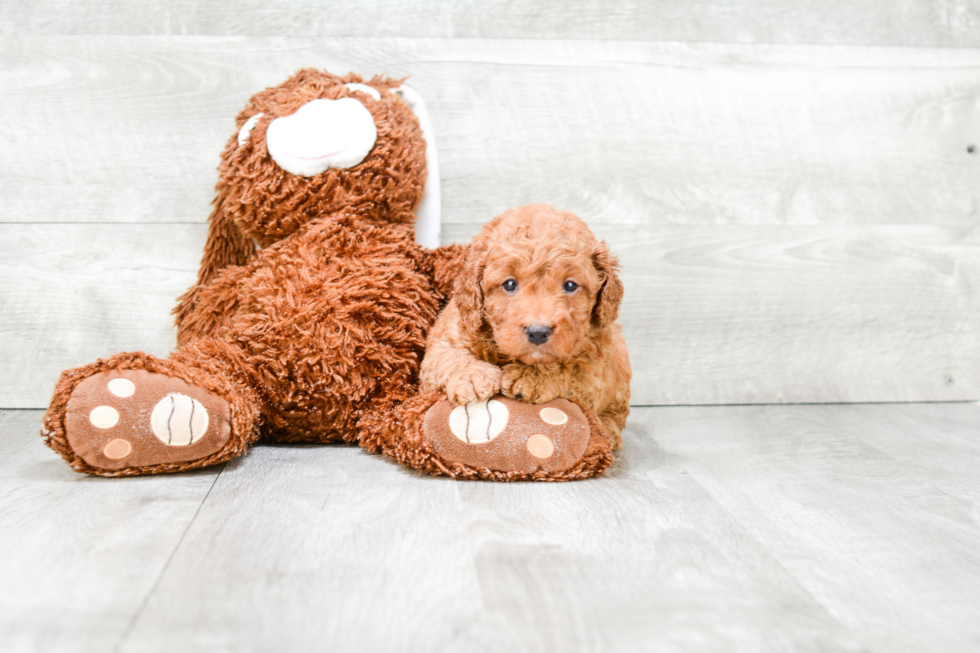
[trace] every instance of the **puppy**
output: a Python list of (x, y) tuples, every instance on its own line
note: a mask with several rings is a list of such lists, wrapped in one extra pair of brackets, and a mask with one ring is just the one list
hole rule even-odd
[(615, 450), (622, 446), (621, 432), (628, 416), (631, 372), (625, 341), (616, 319), (623, 292), (617, 262), (604, 242), (598, 241), (581, 219), (543, 204), (533, 204), (508, 211), (489, 222), (475, 238), (454, 289), (454, 297), (440, 315), (428, 337), (420, 372), (422, 389), (444, 391), (451, 402), (458, 405), (488, 398), (499, 392), (527, 402), (544, 403), (558, 397), (570, 398), (592, 409), (600, 419)]

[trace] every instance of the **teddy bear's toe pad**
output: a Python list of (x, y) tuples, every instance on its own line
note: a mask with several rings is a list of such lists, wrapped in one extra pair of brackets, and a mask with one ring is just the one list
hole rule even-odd
[(92, 467), (107, 470), (193, 462), (220, 451), (230, 438), (230, 410), (228, 404), (217, 395), (176, 378), (140, 370), (117, 370), (96, 374), (84, 380), (74, 389), (67, 405), (65, 420), (67, 440), (73, 451)]
[(423, 427), (426, 439), (440, 458), (479, 469), (530, 474), (537, 472), (557, 473), (572, 467), (585, 454), (591, 435), (588, 420), (577, 405), (565, 399), (558, 399), (539, 405), (525, 403), (498, 395), (488, 400), (455, 407), (446, 399), (430, 407), (425, 417)]

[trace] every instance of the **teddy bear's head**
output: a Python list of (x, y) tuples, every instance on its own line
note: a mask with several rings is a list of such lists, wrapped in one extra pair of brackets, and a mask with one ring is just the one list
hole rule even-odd
[(280, 85), (255, 94), (237, 118), (238, 129), (222, 153), (216, 197), (224, 212), (248, 235), (264, 247), (286, 237), (314, 218), (342, 208), (359, 205), (373, 209), (368, 212), (390, 222), (412, 222), (426, 180), (425, 143), (417, 117), (402, 96), (401, 81), (379, 76), (366, 81), (356, 74), (341, 76), (304, 68)]

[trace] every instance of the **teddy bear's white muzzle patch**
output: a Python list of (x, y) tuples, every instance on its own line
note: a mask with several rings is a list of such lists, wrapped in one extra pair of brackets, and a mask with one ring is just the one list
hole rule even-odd
[(269, 154), (278, 165), (289, 173), (306, 177), (314, 176), (332, 168), (350, 168), (362, 163), (376, 143), (377, 131), (372, 115), (362, 103), (353, 98), (343, 98), (338, 100), (318, 99), (306, 104), (290, 116), (273, 120), (267, 129), (266, 142)]

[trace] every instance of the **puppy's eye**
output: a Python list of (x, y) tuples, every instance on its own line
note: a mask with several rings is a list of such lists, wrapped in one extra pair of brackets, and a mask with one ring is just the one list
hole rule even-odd
[(571, 293), (578, 289), (579, 285), (575, 282), (568, 279), (563, 285), (563, 290), (567, 293)]
[(517, 283), (515, 279), (511, 278), (502, 283), (502, 288), (507, 292), (512, 293), (517, 290)]

